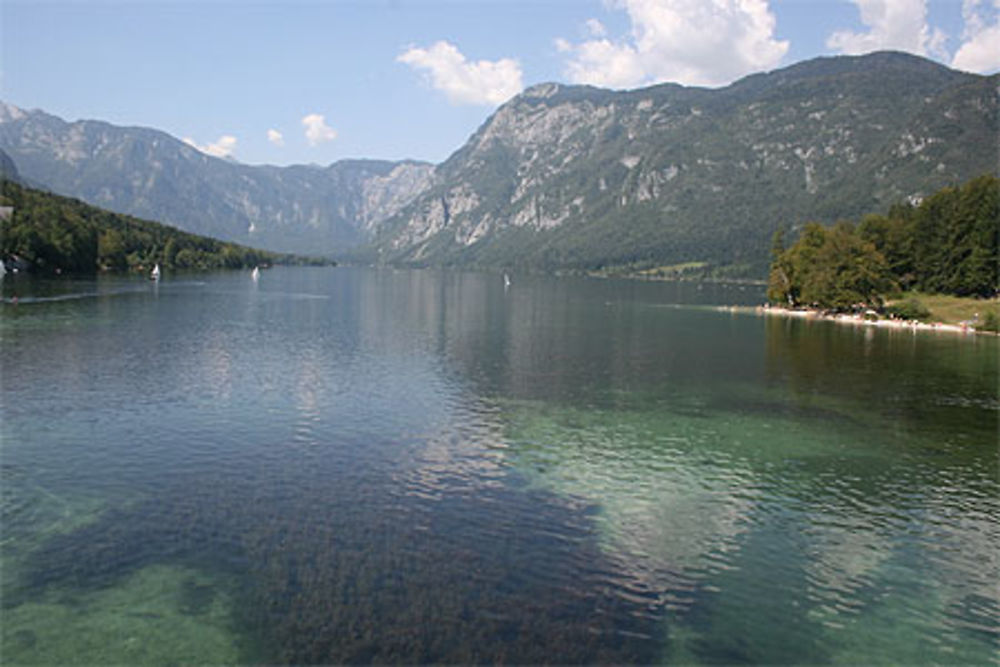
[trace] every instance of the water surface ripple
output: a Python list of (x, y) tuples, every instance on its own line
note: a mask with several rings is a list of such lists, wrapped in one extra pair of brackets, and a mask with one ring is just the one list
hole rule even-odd
[(24, 664), (328, 663), (899, 663), (994, 664), (1000, 647), (998, 425), (998, 340), (856, 329), (829, 323), (765, 319), (711, 307), (753, 303), (761, 295), (735, 287), (517, 276), (510, 288), (488, 274), (305, 268), (266, 270), (257, 283), (241, 272), (161, 280), (3, 280), (0, 313), (0, 446), (0, 650), (5, 662)]

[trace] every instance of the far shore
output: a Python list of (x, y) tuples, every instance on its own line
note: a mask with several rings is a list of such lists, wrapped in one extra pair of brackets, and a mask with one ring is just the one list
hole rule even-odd
[(968, 335), (981, 334), (997, 336), (997, 332), (978, 330), (967, 324), (952, 324), (940, 322), (924, 322), (912, 320), (891, 319), (862, 314), (833, 313), (817, 309), (796, 309), (772, 305), (760, 306), (722, 306), (720, 310), (731, 312), (744, 312), (767, 316), (774, 316), (831, 321), (849, 325), (913, 331), (929, 331)]

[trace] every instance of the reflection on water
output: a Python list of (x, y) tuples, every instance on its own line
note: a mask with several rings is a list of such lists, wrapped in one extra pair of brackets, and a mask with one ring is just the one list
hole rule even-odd
[(991, 662), (1000, 646), (998, 620), (997, 341), (878, 331), (719, 312), (705, 305), (747, 303), (760, 296), (720, 286), (519, 277), (506, 291), (499, 275), (275, 268), (254, 284), (242, 273), (175, 281), (3, 282), (4, 298), (19, 290), (19, 306), (0, 305), (2, 383), (2, 645), (5, 661), (25, 663), (616, 662)]

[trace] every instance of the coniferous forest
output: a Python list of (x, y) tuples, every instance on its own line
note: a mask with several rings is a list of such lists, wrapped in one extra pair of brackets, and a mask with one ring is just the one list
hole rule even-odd
[(782, 231), (775, 234), (768, 286), (768, 298), (773, 303), (843, 310), (862, 304), (881, 308), (886, 295), (908, 290), (971, 297), (990, 297), (998, 293), (1000, 217), (1000, 179), (985, 174), (961, 186), (942, 189), (918, 204), (904, 203), (895, 205), (884, 215), (874, 214), (864, 217), (859, 224), (841, 222), (829, 228), (815, 223), (805, 224), (794, 244), (786, 247)]
[(147, 269), (158, 263), (165, 269), (237, 269), (269, 264), (332, 264), (329, 260), (313, 259), (265, 251), (183, 232), (171, 227), (94, 207), (77, 200), (26, 187), (7, 179), (3, 184), (1, 205), (13, 207), (13, 214), (0, 222), (0, 258), (15, 259), (40, 273), (93, 273), (99, 271), (130, 271)]

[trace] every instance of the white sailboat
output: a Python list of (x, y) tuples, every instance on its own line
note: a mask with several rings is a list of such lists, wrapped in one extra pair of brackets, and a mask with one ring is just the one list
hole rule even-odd
[(509, 275), (505, 272), (503, 277), (504, 283), (504, 287), (505, 289), (509, 288), (511, 283)]
[(256, 282), (257, 281), (259, 280), (260, 273), (259, 269), (260, 268), (255, 266), (252, 271), (251, 274), (252, 280)]
[(157, 282), (160, 278), (161, 274), (160, 268), (158, 263), (156, 263), (153, 268), (150, 275), (150, 279)]

